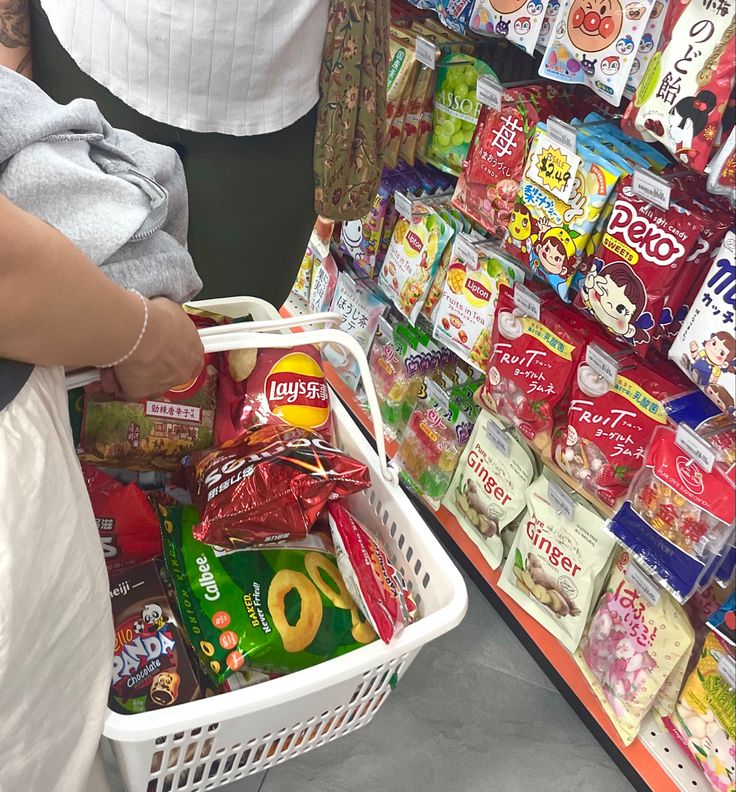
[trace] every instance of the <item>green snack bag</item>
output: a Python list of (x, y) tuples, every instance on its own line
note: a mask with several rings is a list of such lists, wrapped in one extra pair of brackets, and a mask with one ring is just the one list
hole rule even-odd
[(433, 127), (427, 153), (427, 161), (446, 172), (459, 176), (471, 142), (480, 110), (480, 103), (475, 95), (478, 75), (491, 75), (498, 80), (493, 70), (484, 62), (464, 54), (452, 54), (442, 58), (438, 63), (433, 118)]
[(375, 632), (362, 616), (347, 590), (328, 545), (317, 530), (296, 547), (292, 545), (227, 552), (193, 539), (193, 527), (199, 520), (197, 510), (191, 506), (161, 507), (160, 513), (165, 562), (175, 590), (183, 626), (203, 665), (218, 684), (245, 666), (271, 673), (287, 673), (304, 669), (346, 653), (375, 640)]

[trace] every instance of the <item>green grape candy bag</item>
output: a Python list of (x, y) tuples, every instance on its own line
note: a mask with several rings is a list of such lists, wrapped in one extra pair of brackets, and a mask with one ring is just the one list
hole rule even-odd
[(491, 75), (497, 80), (495, 73), (487, 64), (468, 55), (459, 53), (444, 56), (438, 64), (434, 102), (433, 126), (427, 152), (427, 161), (444, 171), (459, 176), (473, 136), (481, 106), (476, 96), (476, 83), (479, 75)]

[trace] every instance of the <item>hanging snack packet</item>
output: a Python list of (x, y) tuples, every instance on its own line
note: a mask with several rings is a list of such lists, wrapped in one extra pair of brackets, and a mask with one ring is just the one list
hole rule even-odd
[(371, 486), (368, 467), (328, 444), (322, 435), (309, 430), (281, 425), (268, 425), (251, 429), (236, 441), (220, 449), (195, 453), (185, 461), (182, 472), (193, 500), (201, 509), (201, 519), (194, 531), (197, 539), (220, 547), (239, 548), (306, 536), (328, 500), (347, 496)]
[(389, 643), (416, 617), (417, 609), (401, 572), (394, 567), (386, 552), (362, 524), (341, 503), (329, 503), (328, 508), (329, 520), (338, 568), (353, 599), (357, 603), (366, 619), (384, 642)]
[(707, 184), (708, 191), (714, 194), (727, 196), (732, 206), (736, 203), (736, 129), (732, 129), (731, 133), (713, 158), (710, 167)]
[(539, 34), (537, 40), (537, 49), (546, 49), (553, 30), (556, 24), (558, 15), (560, 8), (560, 0), (549, 0), (540, 27)]
[(553, 479), (549, 471), (545, 471), (526, 491), (527, 510), (521, 521), (514, 543), (504, 565), (499, 581), (500, 588), (530, 614), (571, 652), (576, 650), (581, 639), (591, 610), (603, 583), (615, 542), (603, 529), (603, 519), (583, 500), (576, 501), (568, 495), (558, 479)]
[(440, 20), (446, 27), (455, 32), (460, 34), (464, 34), (467, 26), (473, 4), (473, 0), (436, 0), (435, 7), (436, 12)]
[(379, 283), (384, 292), (388, 295), (401, 313), (414, 325), (418, 316), (445, 247), (453, 235), (453, 228), (436, 212), (426, 206), (413, 206), (411, 218), (401, 217), (397, 221), (389, 248), (379, 276)]
[(314, 268), (315, 256), (314, 251), (309, 243), (307, 248), (297, 274), (292, 290), (294, 294), (306, 302), (308, 301), (311, 288), (312, 273)]
[(328, 310), (332, 300), (337, 282), (338, 269), (334, 257), (328, 252), (323, 258), (315, 254), (309, 301), (309, 313), (320, 313)]
[(427, 161), (446, 172), (459, 176), (474, 132), (481, 106), (476, 96), (476, 87), (478, 75), (490, 74), (497, 80), (495, 73), (487, 64), (468, 55), (456, 54), (442, 57), (437, 66), (436, 87), (434, 102), (433, 129), (427, 152)]
[(612, 721), (625, 745), (631, 744), (638, 732), (640, 725), (669, 675), (674, 671), (683, 655), (689, 656), (694, 640), (693, 630), (682, 608), (665, 592), (658, 589), (639, 569), (626, 551), (622, 551), (617, 557), (607, 586), (575, 657), (583, 673)]
[(536, 474), (536, 462), (523, 440), (512, 430), (504, 427), (503, 422), (483, 410), (479, 415), (470, 438), (464, 450), (448, 490), (443, 499), (443, 503), (478, 547), (492, 569), (497, 569), (501, 563), (504, 549), (501, 537), (503, 530), (520, 515), (525, 505), (525, 492)]
[(736, 333), (734, 329), (734, 317), (736, 313), (736, 235), (730, 231), (725, 237), (701, 288), (670, 349), (669, 356), (705, 393), (722, 411), (733, 414), (736, 401)]
[(392, 33), (389, 39), (389, 64), (387, 74), (387, 86), (386, 131), (387, 143), (390, 127), (395, 117), (406, 86), (413, 73), (415, 62), (415, 46), (409, 38), (402, 34), (396, 35)]
[(654, 0), (651, 13), (642, 36), (635, 56), (632, 62), (626, 86), (627, 95), (635, 92), (642, 80), (650, 62), (658, 51), (661, 38), (669, 0)]
[(492, 335), (492, 350), (488, 363), (487, 377), (480, 395), (482, 400), (490, 409), (512, 424), (541, 451), (548, 446), (552, 434), (554, 409), (567, 392), (584, 346), (583, 338), (569, 321), (570, 312), (551, 295), (541, 300), (538, 320), (527, 314), (515, 302), (516, 286), (514, 290), (501, 286)]
[(188, 635), (203, 665), (218, 684), (245, 666), (271, 673), (290, 673), (346, 653), (374, 640), (376, 636), (371, 626), (363, 620), (342, 579), (332, 554), (320, 549), (289, 547), (224, 553), (194, 538), (193, 529), (198, 519), (197, 510), (191, 507), (165, 508), (160, 509), (165, 558)]
[(547, 5), (546, 0), (489, 0), (475, 0), (471, 17), (470, 28), (476, 32), (487, 35), (494, 35), (505, 38), (529, 54), (533, 56)]
[[(428, 95), (433, 98), (434, 84), (434, 70), (420, 64), (419, 69), (408, 100), (401, 137), (399, 152), (399, 157), (412, 166), (415, 164), (417, 147), (420, 137), (420, 131), (422, 120), (422, 114)], [(431, 130), (431, 117), (428, 121)]]
[(581, 286), (576, 304), (599, 322), (613, 336), (630, 344), (642, 358), (652, 340), (651, 333), (664, 305), (665, 297), (684, 263), (692, 251), (703, 228), (702, 218), (672, 203), (667, 211), (654, 206), (634, 193), (631, 178), (626, 176), (621, 184), (605, 234)]
[(634, 57), (646, 28), (654, 0), (614, 0), (611, 4), (603, 3), (595, 7), (587, 4), (587, 0), (565, 0), (560, 9), (554, 29), (539, 70), (540, 76), (566, 83), (584, 84), (610, 104), (616, 106), (620, 103)]

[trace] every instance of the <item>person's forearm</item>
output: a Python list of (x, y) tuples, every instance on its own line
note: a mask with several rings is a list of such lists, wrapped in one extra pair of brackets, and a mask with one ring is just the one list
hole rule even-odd
[(18, 72), (27, 77), (31, 78), (31, 35), (30, 12), (30, 0), (0, 0), (0, 66), (5, 66)]
[(38, 364), (77, 367), (112, 363), (127, 353), (135, 342), (143, 326), (144, 306), (137, 296), (108, 280), (96, 266), (62, 234), (44, 222), (18, 208), (0, 194), (0, 357)]

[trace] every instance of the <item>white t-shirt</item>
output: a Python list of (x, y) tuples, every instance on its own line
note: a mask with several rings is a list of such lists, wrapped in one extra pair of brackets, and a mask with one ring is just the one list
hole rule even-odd
[(318, 101), (318, 81), (327, 22), (329, 0), (41, 0), (56, 35), (81, 69), (134, 109), (155, 120), (189, 130), (254, 136), (285, 128), (305, 114)]

